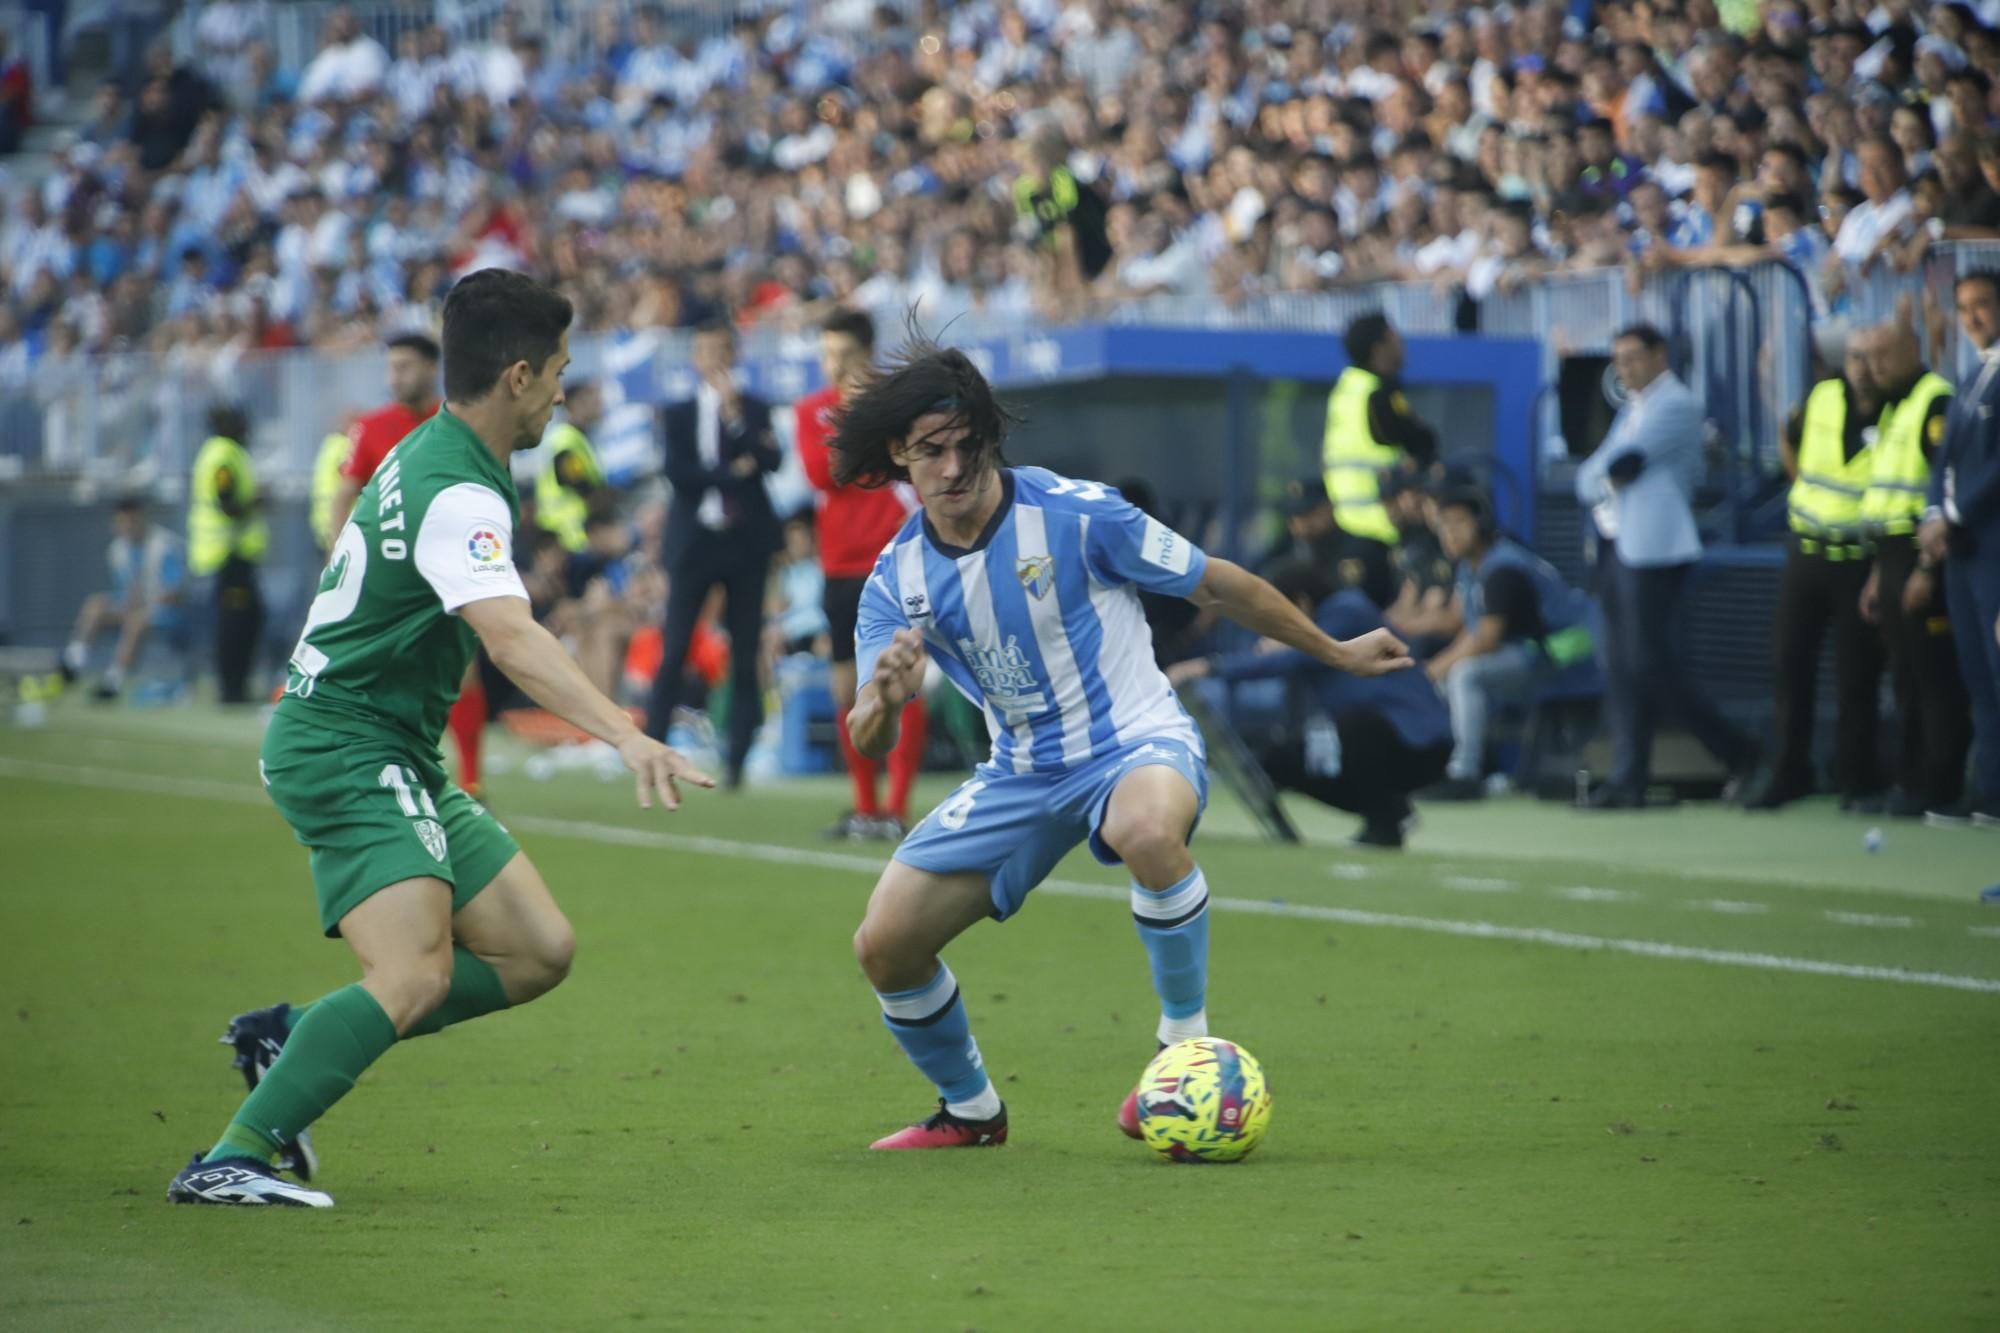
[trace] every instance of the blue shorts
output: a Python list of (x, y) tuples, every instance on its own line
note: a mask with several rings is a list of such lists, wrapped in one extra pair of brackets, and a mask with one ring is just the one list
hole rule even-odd
[(1093, 856), (1104, 865), (1120, 864), (1120, 857), (1102, 841), (1099, 831), (1113, 788), (1129, 771), (1152, 764), (1172, 768), (1188, 781), (1198, 797), (1197, 825), (1208, 795), (1204, 760), (1182, 741), (1163, 738), (1133, 743), (1112, 754), (1067, 771), (1019, 774), (984, 764), (911, 832), (894, 853), (895, 861), (936, 874), (976, 872), (989, 876), (994, 918), (1004, 920), (1020, 909), (1027, 896), (1075, 846), (1087, 839)]

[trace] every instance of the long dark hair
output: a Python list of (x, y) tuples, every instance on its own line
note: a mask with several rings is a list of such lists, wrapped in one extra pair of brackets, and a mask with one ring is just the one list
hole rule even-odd
[(936, 344), (912, 324), (908, 343), (879, 375), (844, 403), (836, 419), (836, 433), (830, 442), (835, 483), (874, 489), (908, 479), (907, 470), (893, 461), (891, 447), (907, 439), (916, 420), (930, 414), (949, 413), (952, 424), (965, 426), (976, 474), (1006, 463), (1001, 449), (1007, 430), (1019, 420), (999, 403), (986, 379), (962, 351)]

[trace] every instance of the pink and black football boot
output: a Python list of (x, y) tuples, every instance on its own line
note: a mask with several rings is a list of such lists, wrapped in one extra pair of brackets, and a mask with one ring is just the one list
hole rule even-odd
[(930, 1117), (871, 1144), (871, 1150), (906, 1150), (950, 1148), (988, 1147), (1004, 1145), (1008, 1135), (1008, 1122), (1004, 1104), (998, 1116), (982, 1121), (969, 1121), (954, 1115), (948, 1110), (944, 1100), (940, 1098), (937, 1111)]

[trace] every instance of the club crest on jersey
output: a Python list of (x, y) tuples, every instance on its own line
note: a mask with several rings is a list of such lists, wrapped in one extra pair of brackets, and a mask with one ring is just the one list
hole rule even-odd
[(496, 529), (486, 525), (477, 525), (468, 532), (466, 543), (468, 565), (472, 574), (489, 574), (504, 573), (510, 569), (505, 542)]
[(1053, 584), (1053, 557), (1048, 554), (1017, 559), (1017, 574), (1024, 589), (1037, 599), (1043, 599)]
[(447, 855), (447, 841), (445, 831), (437, 822), (427, 819), (419, 819), (414, 822), (415, 831), (427, 850), (437, 862), (445, 863)]

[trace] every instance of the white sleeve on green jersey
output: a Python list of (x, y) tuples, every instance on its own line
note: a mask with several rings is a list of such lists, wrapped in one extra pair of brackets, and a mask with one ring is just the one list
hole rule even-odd
[(508, 504), (493, 488), (475, 483), (458, 483), (438, 493), (427, 508), (415, 542), (416, 567), (437, 594), (446, 613), (454, 613), (470, 602), (506, 595), (530, 600), (513, 562), (512, 530)]

